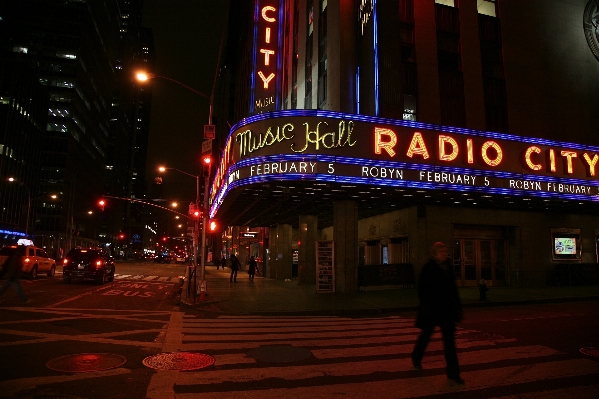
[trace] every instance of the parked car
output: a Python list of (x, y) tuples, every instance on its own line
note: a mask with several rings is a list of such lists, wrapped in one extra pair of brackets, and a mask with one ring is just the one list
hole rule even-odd
[[(56, 265), (56, 261), (49, 256), (43, 249), (34, 246), (26, 245), (25, 247), (25, 254), (21, 258), (22, 270), (28, 278), (35, 279), (38, 277), (38, 273), (46, 273), (48, 277), (52, 277), (55, 275)], [(11, 255), (17, 250), (18, 246), (14, 245), (15, 246), (5, 246), (0, 249), (0, 269), (10, 255)]]
[(157, 263), (170, 263), (174, 260), (175, 260), (174, 256), (170, 254), (159, 254), (154, 258), (154, 262)]
[(63, 262), (63, 282), (70, 283), (74, 278), (78, 278), (86, 280), (93, 280), (99, 284), (103, 284), (108, 281), (113, 281), (116, 267), (112, 256), (107, 256), (98, 248), (81, 248), (77, 247), (69, 251)]

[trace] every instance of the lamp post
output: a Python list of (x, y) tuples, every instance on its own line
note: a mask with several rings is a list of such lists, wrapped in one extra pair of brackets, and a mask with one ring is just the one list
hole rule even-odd
[[(203, 207), (203, 221), (201, 249), (201, 299), (204, 300), (205, 286), (205, 233), (207, 221), (208, 205), (208, 189), (210, 174), (210, 164), (211, 160), (210, 155), (202, 154), (203, 162), (208, 170), (205, 180), (205, 193)], [(171, 78), (165, 76), (143, 72), (139, 71), (135, 76), (138, 81), (145, 82), (150, 79), (157, 78), (168, 80), (181, 86), (188, 90), (205, 98), (209, 99), (209, 114), (208, 125), (211, 126), (212, 122), (214, 95), (217, 77), (217, 73), (215, 73), (211, 95), (209, 96), (183, 83)], [(197, 273), (197, 248), (199, 221), (196, 219), (196, 227), (194, 230), (194, 242), (196, 247), (194, 251), (194, 263)], [(199, 176), (196, 176), (197, 180), (196, 210), (199, 210)], [(221, 38), (221, 49), (224, 36), (224, 34)], [(194, 274), (194, 287), (197, 287), (195, 279)], [(179, 172), (193, 176), (185, 172), (179, 170)], [(217, 65), (220, 63), (220, 50), (219, 53), (219, 58)], [(195, 291), (194, 292), (194, 304), (195, 302)]]
[[(193, 253), (194, 277), (194, 287), (196, 287), (197, 279), (197, 271), (198, 261), (197, 263), (198, 243), (199, 218), (195, 217), (194, 220), (194, 230), (192, 238)], [(164, 172), (167, 170), (174, 170), (181, 173), (196, 179), (196, 190), (195, 209), (199, 211), (200, 187), (200, 176), (196, 175), (180, 170), (176, 168), (164, 167), (163, 166), (159, 167), (159, 172)], [(194, 288), (194, 304), (195, 302), (196, 294), (196, 290)], [(188, 266), (187, 276), (190, 276), (189, 270)], [(189, 296), (189, 281), (188, 283), (188, 298)], [(202, 268), (202, 277), (203, 275), (203, 267)], [(203, 265), (203, 259), (201, 264)]]
[(85, 213), (91, 215), (93, 214), (93, 211), (89, 210), (88, 211), (82, 212), (75, 214), (71, 214), (70, 220), (69, 239), (69, 250), (72, 249), (72, 241), (74, 229), (74, 216), (77, 216)]
[[(12, 177), (9, 177), (8, 180), (10, 182), (17, 182), (20, 186), (24, 187), (27, 192), (27, 212), (26, 217), (25, 232), (26, 236), (28, 236), (28, 232), (30, 216), (31, 206), (31, 202), (41, 198), (45, 198), (47, 196), (42, 196), (34, 198), (31, 198), (30, 190), (29, 189), (23, 182), (19, 182), (16, 178)], [(52, 193), (49, 197), (52, 199), (56, 199), (57, 195)]]

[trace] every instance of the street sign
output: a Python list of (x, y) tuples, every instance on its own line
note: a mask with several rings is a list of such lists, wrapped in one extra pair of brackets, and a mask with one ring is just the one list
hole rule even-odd
[(202, 156), (206, 155), (210, 155), (212, 152), (212, 140), (204, 140), (202, 144)]
[(211, 140), (215, 138), (215, 125), (204, 125), (204, 139), (208, 139)]

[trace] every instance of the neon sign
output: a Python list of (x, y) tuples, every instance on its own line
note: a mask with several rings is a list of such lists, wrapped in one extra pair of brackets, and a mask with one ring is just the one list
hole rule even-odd
[(232, 128), (212, 190), (212, 217), (228, 191), (242, 185), (278, 181), (309, 180), (324, 182), (377, 185), (427, 189), (445, 189), (463, 191), (476, 191), (494, 194), (535, 196), (592, 201), (599, 201), (599, 180), (595, 179), (599, 155), (599, 147), (459, 128), (316, 110), (293, 110), (253, 116), (244, 120)]
[(277, 96), (279, 82), (277, 76), (279, 75), (281, 55), (280, 46), (281, 35), (280, 30), (282, 15), (279, 0), (255, 0), (254, 50), (254, 70), (252, 78), (252, 112), (262, 112), (275, 110), (277, 107), (276, 95)]

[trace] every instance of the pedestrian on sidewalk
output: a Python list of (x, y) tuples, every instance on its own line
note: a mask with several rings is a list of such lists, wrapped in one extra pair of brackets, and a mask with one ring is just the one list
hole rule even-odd
[(223, 256), (221, 260), (221, 265), (223, 269), (224, 270), (227, 264), (227, 261), (225, 256)]
[(0, 289), (0, 296), (11, 286), (24, 304), (30, 302), (26, 297), (23, 291), (20, 281), (22, 274), (22, 259), (25, 255), (25, 246), (19, 245), (13, 253), (6, 259), (2, 269), (2, 273), (7, 279), (3, 286)]
[(248, 262), (248, 270), (249, 278), (250, 282), (253, 282), (255, 273), (257, 268), (257, 263), (255, 260), (254, 256), (251, 256)]
[(231, 262), (231, 266), (230, 267), (231, 269), (230, 282), (236, 282), (237, 274), (238, 270), (239, 270), (241, 265), (236, 255), (232, 254), (230, 258)]
[(413, 366), (417, 369), (422, 369), (421, 362), (427, 345), (435, 327), (440, 327), (443, 336), (444, 350), (448, 380), (458, 384), (464, 384), (464, 380), (460, 376), (460, 372), (455, 343), (455, 324), (462, 320), (462, 308), (458, 293), (453, 270), (449, 261), (449, 249), (443, 242), (435, 242), (430, 249), (431, 259), (423, 266), (418, 283), (418, 294), (420, 302), (415, 326), (422, 330), (412, 353)]

